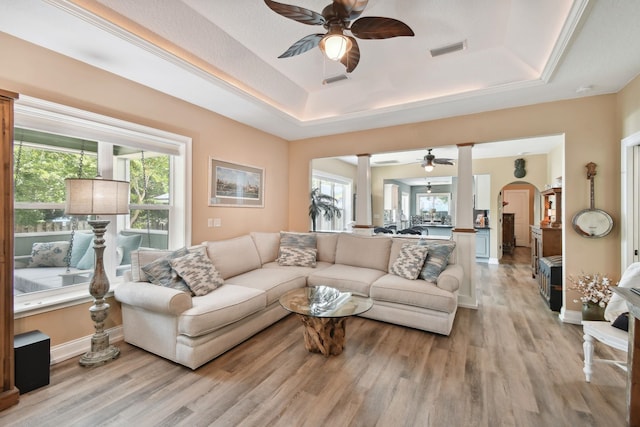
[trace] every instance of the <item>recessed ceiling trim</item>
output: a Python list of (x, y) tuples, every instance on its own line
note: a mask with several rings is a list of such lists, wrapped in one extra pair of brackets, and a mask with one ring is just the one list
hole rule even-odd
[(560, 62), (572, 39), (572, 35), (574, 35), (577, 27), (581, 21), (583, 13), (584, 13), (589, 3), (589, 0), (575, 0), (555, 45), (543, 70), (540, 77), (545, 83), (550, 80)]

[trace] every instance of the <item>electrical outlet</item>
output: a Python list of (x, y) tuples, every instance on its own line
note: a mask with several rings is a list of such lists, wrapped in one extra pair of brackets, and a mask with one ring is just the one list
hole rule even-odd
[(208, 218), (208, 227), (212, 227), (214, 226), (214, 222), (213, 218)]
[(213, 227), (221, 227), (221, 218), (214, 218), (213, 221)]

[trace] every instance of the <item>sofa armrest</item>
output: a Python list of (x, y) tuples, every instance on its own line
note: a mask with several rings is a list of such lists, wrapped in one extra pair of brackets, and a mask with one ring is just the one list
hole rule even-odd
[(125, 282), (116, 287), (114, 292), (116, 299), (122, 303), (147, 310), (172, 315), (178, 315), (192, 307), (192, 303), (191, 296), (184, 292), (174, 289), (155, 285), (148, 282)]
[(450, 264), (441, 272), (436, 281), (436, 285), (440, 288), (448, 291), (453, 292), (457, 291), (461, 286), (464, 274), (464, 271), (461, 265), (457, 264)]

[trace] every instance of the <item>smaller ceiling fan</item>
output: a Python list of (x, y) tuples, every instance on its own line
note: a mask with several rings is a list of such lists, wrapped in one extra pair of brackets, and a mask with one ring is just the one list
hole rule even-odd
[(421, 166), (425, 169), (426, 172), (430, 172), (434, 170), (435, 164), (446, 165), (454, 165), (454, 159), (446, 158), (436, 158), (436, 156), (432, 154), (432, 149), (428, 149), (428, 154), (424, 156)]
[[(396, 19), (381, 17), (360, 17), (367, 5), (369, 0), (334, 0), (319, 13), (298, 6), (285, 4), (270, 0), (264, 0), (266, 5), (279, 15), (307, 25), (322, 25), (328, 32), (324, 34), (311, 34), (297, 41), (278, 58), (284, 58), (298, 55), (318, 46), (326, 57), (334, 61), (340, 61), (346, 68), (347, 73), (353, 72), (360, 60), (360, 51), (356, 38), (363, 39), (383, 39), (401, 36), (414, 36), (414, 33), (408, 25)], [(345, 35), (345, 31), (350, 31), (353, 36)]]

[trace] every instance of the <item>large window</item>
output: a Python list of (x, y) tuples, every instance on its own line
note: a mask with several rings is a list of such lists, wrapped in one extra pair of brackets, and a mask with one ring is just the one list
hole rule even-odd
[[(14, 159), (15, 238), (16, 278), (14, 282), (15, 310), (17, 316), (35, 306), (43, 308), (63, 301), (73, 301), (73, 294), (87, 295), (86, 283), (90, 278), (92, 269), (75, 268), (63, 273), (35, 265), (31, 256), (34, 245), (47, 242), (50, 246), (65, 248), (65, 244), (78, 250), (91, 232), (86, 217), (72, 217), (64, 214), (65, 188), (64, 178), (93, 178), (98, 175), (107, 178), (130, 181), (130, 214), (105, 218), (110, 220), (106, 236), (105, 265), (112, 284), (117, 285), (120, 276), (129, 266), (122, 254), (133, 240), (137, 246), (156, 248), (177, 248), (190, 243), (190, 228), (186, 220), (190, 215), (190, 177), (187, 172), (190, 168), (190, 138), (22, 96), (15, 108)], [(56, 261), (55, 265), (60, 271), (70, 267), (72, 250), (68, 249), (63, 263)], [(18, 270), (22, 267), (21, 280), (17, 281)]]
[(336, 215), (329, 221), (323, 216), (317, 218), (317, 231), (343, 231), (347, 229), (347, 224), (351, 221), (352, 211), (352, 184), (350, 179), (317, 171), (313, 171), (312, 188), (319, 188), (321, 193), (332, 197), (336, 199), (336, 205), (340, 210), (341, 214), (339, 219)]
[(440, 217), (450, 215), (450, 209), (451, 197), (450, 193), (416, 193), (416, 215), (429, 215), (435, 219)]

